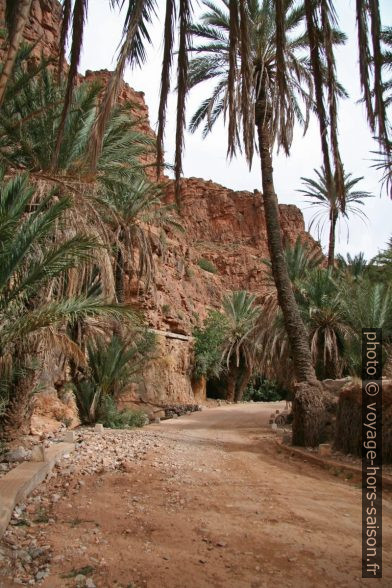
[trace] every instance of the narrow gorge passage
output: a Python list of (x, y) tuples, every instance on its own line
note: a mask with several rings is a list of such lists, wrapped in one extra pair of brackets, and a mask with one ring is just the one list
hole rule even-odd
[[(50, 515), (54, 522), (45, 526), (45, 539), (54, 549), (50, 576), (41, 584), (45, 588), (75, 586), (73, 571), (89, 566), (91, 577), (97, 587), (200, 588), (312, 587), (316, 586), (341, 587), (365, 586), (369, 582), (361, 579), (361, 494), (358, 485), (333, 475), (298, 458), (292, 458), (278, 448), (268, 426), (268, 418), (273, 405), (248, 404), (211, 409), (145, 428), (156, 439), (139, 465), (130, 461), (124, 471), (86, 477), (75, 493), (70, 483), (68, 495), (54, 504)], [(384, 577), (377, 585), (392, 586), (392, 510), (390, 497), (386, 497), (384, 508)]]

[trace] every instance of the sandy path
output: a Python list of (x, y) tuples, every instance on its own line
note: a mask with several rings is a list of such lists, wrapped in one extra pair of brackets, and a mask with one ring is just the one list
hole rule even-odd
[[(357, 485), (331, 475), (318, 467), (280, 452), (267, 425), (272, 406), (252, 404), (212, 409), (149, 427), (160, 442), (146, 454), (140, 465), (130, 466), (130, 471), (109, 473), (85, 478), (83, 486), (53, 506), (53, 522), (45, 531), (46, 541), (54, 547), (50, 576), (41, 585), (47, 588), (75, 586), (75, 578), (60, 578), (73, 569), (92, 566), (91, 577), (97, 587), (199, 588), (216, 587), (228, 588), (340, 586), (345, 587), (368, 585), (370, 581), (361, 580), (361, 493)], [(392, 502), (384, 501), (384, 577), (377, 585), (392, 586)]]

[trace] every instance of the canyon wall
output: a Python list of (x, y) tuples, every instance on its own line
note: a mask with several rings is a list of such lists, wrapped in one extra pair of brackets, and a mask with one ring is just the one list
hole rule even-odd
[[(267, 276), (263, 260), (269, 257), (262, 193), (258, 192), (234, 191), (205, 179), (183, 178), (182, 183), (182, 216), (178, 220), (183, 230), (151, 228), (155, 265), (154, 286), (146, 290), (136, 279), (128, 280), (125, 286), (127, 300), (143, 310), (151, 328), (159, 330), (157, 350), (140, 380), (132, 385), (124, 403), (130, 406), (134, 403), (161, 405), (173, 402), (192, 402), (194, 397), (191, 385), (192, 329), (205, 318), (209, 308), (219, 308), (224, 294), (232, 290), (245, 289), (261, 297), (273, 287)], [(26, 40), (37, 43), (34, 52), (37, 57), (43, 51), (46, 56), (56, 57), (60, 23), (61, 9), (57, 0), (33, 0), (31, 16), (25, 31)], [(319, 247), (306, 231), (301, 211), (295, 205), (279, 205), (284, 241), (294, 243), (298, 236), (312, 246)], [(149, 123), (148, 109), (142, 92), (137, 92), (124, 82), (119, 100), (130, 105), (130, 114), (136, 119), (139, 130), (150, 135), (154, 135)], [(104, 70), (99, 72), (86, 72), (85, 78), (79, 75), (79, 80), (108, 79), (111, 73)], [(174, 201), (174, 186), (172, 180), (162, 177), (166, 184), (165, 200), (168, 204)], [(4, 0), (0, 0), (0, 20), (4, 15)], [(179, 335), (184, 338), (165, 337), (165, 331)], [(211, 271), (206, 271), (206, 261)], [(151, 163), (150, 157), (145, 163)]]

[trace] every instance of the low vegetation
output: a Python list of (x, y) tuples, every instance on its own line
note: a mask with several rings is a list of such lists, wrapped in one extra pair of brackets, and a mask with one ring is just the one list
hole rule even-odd
[(131, 426), (141, 426), (145, 422), (144, 413), (134, 412), (128, 410), (118, 411), (116, 407), (124, 392), (137, 377), (154, 348), (154, 335), (145, 329), (138, 332), (135, 328), (132, 333), (126, 339), (113, 334), (109, 342), (102, 338), (98, 338), (88, 343), (87, 347), (88, 357), (87, 366), (78, 373), (74, 374), (74, 388), (80, 415), (82, 422), (86, 424), (93, 424), (97, 422), (115, 428), (127, 428)]
[(243, 399), (244, 401), (263, 402), (273, 402), (282, 400), (287, 398), (287, 392), (281, 389), (276, 382), (266, 380), (257, 376), (252, 378), (245, 392)]
[(207, 272), (215, 274), (216, 272), (217, 274), (217, 269), (213, 263), (209, 260), (204, 258), (202, 258), (198, 260), (198, 264), (200, 268)]

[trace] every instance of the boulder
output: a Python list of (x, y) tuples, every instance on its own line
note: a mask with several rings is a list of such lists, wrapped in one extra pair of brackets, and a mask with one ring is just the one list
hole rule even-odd
[(30, 459), (31, 452), (30, 451), (25, 449), (25, 448), (21, 446), (7, 452), (5, 455), (5, 461), (10, 462), (8, 463), (22, 462)]

